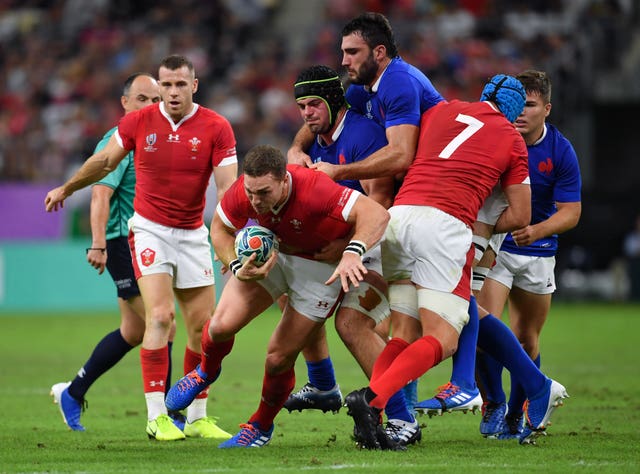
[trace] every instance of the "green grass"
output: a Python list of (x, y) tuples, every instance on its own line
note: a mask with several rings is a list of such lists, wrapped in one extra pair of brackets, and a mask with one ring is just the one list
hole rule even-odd
[[(521, 446), (514, 442), (484, 440), (478, 433), (479, 415), (451, 414), (430, 419), (419, 418), (425, 426), (422, 442), (403, 453), (359, 451), (351, 440), (352, 422), (344, 409), (337, 415), (311, 412), (281, 413), (276, 419), (276, 430), (271, 445), (259, 450), (220, 450), (210, 441), (189, 439), (183, 442), (161, 443), (148, 440), (144, 430), (146, 417), (137, 349), (133, 351), (93, 386), (88, 394), (89, 410), (82, 416), (87, 433), (68, 432), (48, 394), (51, 384), (72, 378), (100, 337), (118, 325), (116, 314), (84, 315), (0, 315), (0, 401), (2, 409), (0, 428), (0, 472), (161, 472), (260, 473), (283, 472), (417, 473), (422, 472), (588, 472), (639, 472), (640, 382), (638, 345), (640, 329), (640, 306), (635, 306), (555, 303), (542, 336), (543, 369), (566, 386), (571, 396), (563, 408), (555, 412), (548, 436), (540, 439), (537, 446)], [(224, 362), (223, 373), (210, 394), (209, 411), (231, 433), (256, 410), (261, 385), (266, 342), (278, 316), (272, 310), (259, 318), (238, 335), (235, 348)], [(330, 337), (333, 358), (343, 393), (365, 385), (366, 380), (331, 328)], [(420, 398), (430, 397), (438, 385), (447, 381), (451, 367), (448, 361), (435, 368), (420, 380)], [(174, 352), (174, 367), (180, 367), (184, 340), (179, 333)], [(298, 388), (306, 379), (304, 363), (297, 362)]]

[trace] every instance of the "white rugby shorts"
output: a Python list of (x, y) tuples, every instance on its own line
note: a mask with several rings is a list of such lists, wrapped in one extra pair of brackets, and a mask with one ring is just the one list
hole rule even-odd
[(309, 319), (316, 322), (322, 322), (332, 315), (342, 295), (340, 279), (335, 280), (331, 285), (324, 285), (336, 269), (336, 264), (331, 264), (282, 253), (278, 253), (277, 262), (265, 279), (255, 281), (266, 289), (275, 301), (280, 295), (288, 293), (288, 303), (298, 312)]
[(390, 282), (407, 279), (424, 288), (455, 294), (467, 300), (470, 294), (470, 268), (474, 252), (472, 246), (472, 230), (458, 219), (434, 207), (401, 205), (389, 209), (391, 217), (382, 244), (382, 262), (384, 278)]
[(137, 278), (141, 276), (162, 273), (167, 273), (173, 277), (173, 287), (182, 289), (210, 286), (215, 284), (212, 257), (212, 252), (208, 237), (209, 232), (205, 224), (196, 229), (184, 229), (169, 227), (151, 221), (135, 212), (129, 221), (129, 241), (133, 259), (134, 270)]
[(554, 271), (555, 265), (555, 257), (526, 256), (505, 252), (499, 252), (496, 259), (496, 263), (491, 269), (486, 278), (492, 279), (501, 283), (509, 288), (516, 287), (535, 294), (549, 294), (554, 292), (556, 288)]

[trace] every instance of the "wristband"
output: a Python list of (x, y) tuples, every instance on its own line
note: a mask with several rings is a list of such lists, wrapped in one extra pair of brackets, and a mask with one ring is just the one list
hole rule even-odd
[(345, 248), (343, 254), (347, 252), (356, 254), (361, 257), (367, 250), (366, 244), (364, 242), (356, 240), (351, 240)]
[(242, 266), (242, 264), (238, 258), (236, 258), (229, 263), (229, 268), (234, 276), (235, 276)]
[(95, 250), (99, 251), (104, 254), (106, 252), (106, 248), (86, 248), (86, 252), (88, 255), (89, 251)]

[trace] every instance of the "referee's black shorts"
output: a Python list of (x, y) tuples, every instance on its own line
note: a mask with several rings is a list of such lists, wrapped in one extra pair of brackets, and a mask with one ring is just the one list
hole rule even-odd
[(117, 296), (126, 300), (139, 295), (140, 293), (135, 277), (129, 245), (127, 237), (122, 236), (114, 239), (109, 239), (106, 244), (108, 258), (106, 266), (117, 288)]

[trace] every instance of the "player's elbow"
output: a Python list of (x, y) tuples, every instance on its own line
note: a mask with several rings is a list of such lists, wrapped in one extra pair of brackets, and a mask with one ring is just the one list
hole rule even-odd
[(531, 209), (532, 208), (528, 207), (523, 209), (516, 213), (513, 219), (513, 228), (518, 229), (523, 228), (530, 224), (531, 220)]

